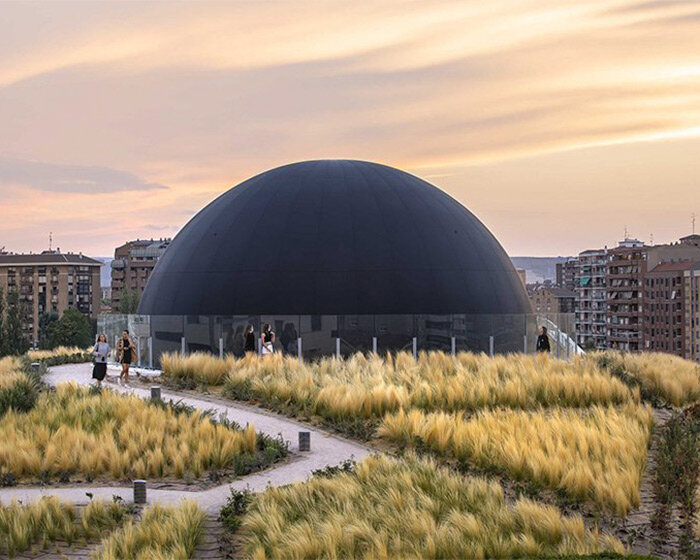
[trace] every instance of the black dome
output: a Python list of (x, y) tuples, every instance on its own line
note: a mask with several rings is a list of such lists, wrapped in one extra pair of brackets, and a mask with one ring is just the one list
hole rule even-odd
[(291, 164), (264, 172), (227, 191), (199, 212), (177, 235), (153, 271), (139, 306), (139, 313), (154, 315), (327, 315), (480, 313), (486, 314), (529, 313), (531, 309), (525, 290), (507, 254), (486, 227), (457, 201), (431, 184), (400, 170), (375, 163), (347, 160), (320, 160)]

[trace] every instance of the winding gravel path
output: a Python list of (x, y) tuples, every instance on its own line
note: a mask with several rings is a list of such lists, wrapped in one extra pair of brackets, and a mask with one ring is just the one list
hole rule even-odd
[[(253, 424), (256, 430), (274, 437), (279, 434), (290, 443), (290, 451), (298, 452), (298, 432), (305, 429), (311, 431), (311, 451), (297, 454), (296, 459), (272, 469), (252, 474), (229, 483), (204, 490), (186, 490), (148, 489), (148, 503), (174, 504), (185, 498), (193, 500), (207, 513), (216, 514), (225, 503), (231, 488), (242, 490), (246, 488), (256, 492), (263, 490), (269, 485), (278, 486), (306, 480), (314, 470), (341, 463), (351, 457), (359, 461), (373, 452), (370, 448), (341, 438), (290, 419), (249, 406), (213, 399), (198, 398), (163, 389), (161, 398), (178, 400), (202, 410), (214, 410), (241, 425)], [(49, 494), (78, 505), (89, 502), (85, 492), (91, 492), (95, 498), (111, 499), (114, 494), (120, 496), (126, 501), (132, 501), (132, 489), (122, 486), (92, 488), (85, 484), (74, 487), (17, 487), (0, 489), (0, 501), (6, 503), (15, 498), (27, 503)], [(82, 385), (91, 384), (92, 364), (71, 364), (50, 368), (44, 380), (51, 385), (72, 381)], [(150, 397), (149, 390), (109, 385), (112, 390), (134, 394), (146, 398)]]

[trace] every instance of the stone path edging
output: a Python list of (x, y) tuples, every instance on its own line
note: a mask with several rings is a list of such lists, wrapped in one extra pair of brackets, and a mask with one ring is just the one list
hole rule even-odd
[[(262, 491), (268, 486), (278, 486), (306, 480), (313, 471), (331, 465), (337, 465), (350, 458), (359, 461), (374, 452), (371, 448), (332, 435), (308, 425), (265, 411), (259, 411), (253, 407), (209, 398), (199, 398), (163, 389), (161, 398), (177, 400), (201, 410), (212, 410), (243, 426), (253, 424), (256, 430), (275, 437), (279, 434), (290, 443), (290, 450), (298, 454), (295, 460), (261, 472), (252, 474), (229, 483), (204, 490), (194, 491), (159, 489), (148, 489), (148, 503), (175, 504), (184, 499), (194, 500), (207, 513), (216, 515), (225, 503), (231, 488), (242, 490), (247, 488), (255, 492)], [(75, 504), (83, 504), (89, 501), (86, 492), (92, 493), (95, 499), (110, 499), (115, 495), (122, 497), (125, 501), (132, 501), (132, 491), (130, 487), (116, 486), (90, 487), (87, 483), (76, 487), (22, 487), (0, 488), (0, 501), (7, 503), (15, 498), (27, 503), (44, 496), (52, 495)], [(50, 368), (45, 378), (46, 382), (54, 386), (59, 383), (72, 381), (81, 385), (91, 384), (92, 364), (70, 364)], [(311, 431), (311, 452), (298, 452), (298, 432), (302, 429)], [(110, 385), (111, 390), (150, 398), (149, 390)]]

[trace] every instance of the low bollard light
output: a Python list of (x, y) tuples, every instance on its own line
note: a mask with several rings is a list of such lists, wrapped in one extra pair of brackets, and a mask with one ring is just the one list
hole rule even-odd
[(299, 431), (299, 449), (301, 452), (310, 451), (310, 431)]
[(31, 364), (31, 368), (33, 373), (38, 373), (40, 368), (40, 363), (38, 362), (32, 362)]
[(161, 387), (159, 386), (152, 386), (151, 389), (151, 400), (161, 400)]
[(146, 487), (146, 480), (133, 480), (133, 500), (135, 504), (145, 504), (147, 500)]

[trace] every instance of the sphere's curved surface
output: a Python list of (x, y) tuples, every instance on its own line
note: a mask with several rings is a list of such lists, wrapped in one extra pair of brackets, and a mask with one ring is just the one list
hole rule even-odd
[(139, 313), (154, 315), (229, 315), (264, 314), (287, 315), (438, 314), (467, 313), (484, 314), (529, 313), (531, 309), (525, 290), (508, 256), (489, 230), (469, 211), (443, 191), (411, 174), (381, 164), (349, 160), (320, 160), (291, 164), (264, 172), (227, 191), (199, 212), (177, 235), (153, 271), (139, 306)]

